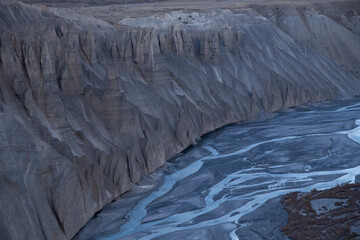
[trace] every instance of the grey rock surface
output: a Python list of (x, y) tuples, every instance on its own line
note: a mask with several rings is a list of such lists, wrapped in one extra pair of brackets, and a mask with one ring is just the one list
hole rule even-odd
[[(71, 239), (90, 218), (105, 205), (125, 192), (145, 174), (151, 173), (176, 154), (191, 144), (197, 137), (227, 124), (252, 118), (262, 111), (271, 112), (312, 101), (357, 96), (360, 92), (359, 69), (359, 3), (351, 0), (336, 13), (337, 4), (317, 3), (297, 12), (292, 5), (284, 7), (285, 17), (273, 19), (277, 5), (263, 7), (258, 4), (251, 8), (192, 10), (173, 10), (136, 18), (125, 17), (109, 19), (103, 18), (92, 8), (84, 8), (82, 14), (61, 7), (32, 6), (21, 2), (4, 0), (0, 2), (0, 204), (0, 235), (2, 239)], [(299, 29), (300, 33), (291, 28)]]
[(61, 5), (65, 4), (69, 6), (77, 5), (84, 6), (99, 6), (115, 4), (129, 4), (148, 3), (165, 1), (167, 0), (60, 0), (62, 1), (56, 0), (22, 0), (22, 2), (29, 3), (45, 3), (49, 5)]

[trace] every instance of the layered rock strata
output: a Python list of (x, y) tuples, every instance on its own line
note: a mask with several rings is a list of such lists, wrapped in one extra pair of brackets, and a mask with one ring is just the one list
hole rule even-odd
[[(264, 111), (270, 112), (312, 101), (357, 96), (360, 92), (360, 81), (356, 77), (359, 70), (359, 16), (355, 14), (345, 16), (348, 22), (355, 22), (353, 28), (335, 21), (313, 8), (304, 11), (301, 16), (276, 21), (265, 14), (271, 14), (268, 8), (262, 16), (259, 9), (213, 10), (202, 12), (173, 11), (142, 18), (124, 18), (115, 23), (109, 23), (94, 17), (75, 14), (63, 9), (31, 6), (20, 2), (2, 1), (0, 7), (0, 204), (0, 235), (2, 239), (71, 239), (86, 222), (106, 204), (125, 192), (145, 174), (151, 173), (203, 134), (230, 123), (249, 119)], [(291, 30), (291, 26), (304, 24), (305, 28), (320, 27), (306, 33), (313, 39), (310, 45), (300, 39), (303, 35)], [(316, 17), (312, 21), (303, 17), (311, 13)], [(340, 41), (343, 36), (352, 40)], [(342, 36), (337, 35), (340, 28)]]

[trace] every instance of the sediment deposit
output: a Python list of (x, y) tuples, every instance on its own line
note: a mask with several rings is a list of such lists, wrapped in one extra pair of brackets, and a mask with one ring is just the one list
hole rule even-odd
[(117, 14), (125, 9), (122, 5), (72, 8), (57, 6), (34, 5), (4, 0), (0, 5), (0, 207), (0, 235), (5, 239), (71, 239), (90, 218), (105, 205), (126, 191), (145, 174), (151, 173), (202, 135), (227, 124), (252, 118), (265, 112), (271, 112), (312, 101), (357, 96), (360, 92), (359, 70), (360, 52), (360, 5), (357, 1), (319, 2), (312, 4), (305, 2), (271, 4), (226, 2), (217, 6), (213, 1), (205, 10), (194, 5), (178, 8), (178, 2), (158, 8), (140, 4), (138, 12), (133, 9), (122, 15)]

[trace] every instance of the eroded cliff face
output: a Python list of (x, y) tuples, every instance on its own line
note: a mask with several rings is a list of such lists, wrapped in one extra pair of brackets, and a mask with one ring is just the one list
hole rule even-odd
[[(151, 173), (203, 134), (230, 123), (249, 119), (264, 111), (275, 111), (285, 106), (289, 107), (313, 101), (354, 96), (360, 94), (360, 82), (356, 77), (359, 70), (359, 28), (349, 29), (311, 7), (289, 21), (270, 18), (273, 8), (264, 10), (264, 17), (253, 9), (227, 10), (211, 10), (203, 12), (177, 11), (141, 18), (125, 18), (111, 24), (93, 17), (73, 14), (65, 10), (35, 7), (13, 1), (0, 3), (0, 206), (0, 234), (3, 239), (71, 239), (86, 222), (105, 205), (126, 191), (145, 174)], [(319, 21), (325, 25), (308, 33), (314, 40), (309, 44), (300, 41), (300, 34), (291, 30), (291, 26), (310, 13), (317, 17), (313, 22), (303, 22), (305, 27), (317, 26)], [(338, 35), (339, 28), (349, 41), (331, 41), (344, 37)], [(346, 19), (359, 23), (359, 16), (354, 14)], [(324, 23), (337, 24), (333, 30)]]

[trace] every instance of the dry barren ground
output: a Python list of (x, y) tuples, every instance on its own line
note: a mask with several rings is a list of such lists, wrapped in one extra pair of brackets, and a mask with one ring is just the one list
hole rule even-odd
[(187, 11), (205, 11), (213, 9), (230, 9), (234, 11), (246, 8), (253, 8), (265, 6), (287, 5), (292, 6), (314, 6), (318, 4), (330, 3), (353, 2), (355, 0), (250, 0), (246, 1), (240, 0), (199, 0), (193, 1), (189, 0), (175, 1), (177, 0), (161, 1), (153, 1), (145, 3), (141, 3), (140, 1), (135, 1), (132, 3), (127, 2), (123, 3), (111, 3), (103, 5), (99, 5), (99, 2), (93, 3), (89, 1), (91, 3), (78, 3), (82, 1), (68, 2), (49, 2), (45, 0), (39, 0), (38, 6), (46, 6), (60, 8), (64, 8), (75, 13), (77, 13), (95, 17), (112, 23), (116, 23), (123, 18), (129, 18), (150, 16), (172, 11), (176, 11), (180, 10)]

